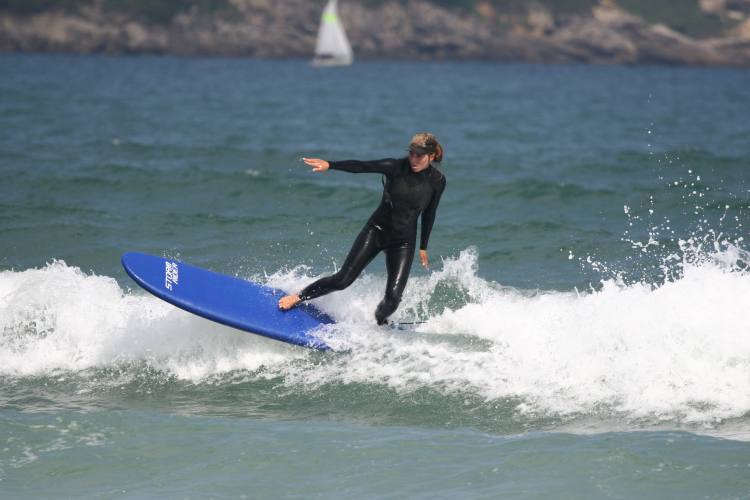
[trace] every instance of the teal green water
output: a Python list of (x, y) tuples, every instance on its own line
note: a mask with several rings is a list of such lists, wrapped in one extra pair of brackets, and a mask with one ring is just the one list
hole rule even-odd
[[(747, 233), (750, 215), (750, 71), (723, 69), (509, 65), (474, 63), (363, 63), (337, 70), (316, 70), (301, 61), (4, 55), (0, 59), (0, 397), (0, 490), (12, 497), (298, 497), (745, 498), (750, 490), (750, 338), (747, 334), (749, 286)], [(380, 197), (380, 177), (332, 172), (312, 174), (300, 162), (302, 156), (367, 159), (402, 155), (413, 132), (432, 130), (445, 145), (447, 186), (430, 243), (431, 269), (415, 269), (395, 321), (425, 321), (413, 330), (380, 330), (370, 320), (385, 283), (383, 263), (377, 259), (350, 289), (318, 300), (318, 305), (338, 320), (328, 339), (348, 352), (336, 354), (312, 352), (237, 332), (179, 311), (138, 290), (118, 265), (125, 250), (168, 255), (225, 273), (254, 279), (292, 291), (340, 265), (354, 237)]]

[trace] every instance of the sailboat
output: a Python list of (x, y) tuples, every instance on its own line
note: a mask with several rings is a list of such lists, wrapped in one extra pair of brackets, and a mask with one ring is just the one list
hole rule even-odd
[(315, 66), (339, 66), (350, 65), (353, 60), (353, 53), (337, 12), (337, 0), (329, 0), (322, 14), (317, 40), (314, 59), (311, 63)]

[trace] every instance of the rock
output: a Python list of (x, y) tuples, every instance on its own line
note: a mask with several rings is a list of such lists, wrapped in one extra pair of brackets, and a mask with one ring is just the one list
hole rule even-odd
[(729, 64), (729, 60), (713, 47), (690, 38), (676, 32), (663, 24), (657, 24), (640, 30), (636, 35), (639, 39), (639, 58), (645, 62), (674, 63), (678, 61), (683, 64), (720, 65)]
[(555, 26), (555, 19), (551, 12), (547, 9), (540, 5), (532, 3), (528, 10), (526, 21), (530, 28), (530, 34), (533, 36), (542, 36), (551, 32)]
[(597, 63), (654, 63), (715, 65), (730, 64), (730, 60), (718, 50), (709, 44), (689, 38), (661, 24), (650, 25), (643, 20), (616, 7), (600, 6), (593, 9), (591, 18), (575, 18), (552, 35), (559, 46), (567, 48), (569, 54), (578, 60)]
[[(496, 3), (480, 0), (473, 11), (448, 9), (426, 0), (388, 0), (375, 4), (361, 0), (349, 0), (340, 2), (340, 14), (357, 58), (518, 60), (539, 62), (654, 63), (710, 65), (750, 65), (750, 20), (734, 23), (735, 29), (720, 38), (697, 40), (676, 32), (666, 25), (653, 25), (622, 9), (612, 0), (603, 0), (588, 13), (573, 15), (557, 15), (539, 0), (520, 10), (500, 12)], [(0, 51), (35, 51), (135, 53), (164, 53), (184, 55), (230, 55), (250, 57), (311, 57), (324, 0), (227, 0), (231, 8), (207, 13), (195, 7), (180, 12), (167, 22), (155, 24), (140, 20), (136, 12), (105, 12), (100, 1), (72, 13), (59, 10), (52, 10), (29, 16), (0, 14)], [(750, 0), (700, 0), (703, 11), (726, 19), (730, 12), (750, 13)]]
[(564, 52), (570, 56), (572, 61), (578, 61), (596, 63), (633, 63), (638, 62), (639, 49), (635, 42), (623, 31), (623, 26), (627, 28), (630, 24), (618, 25), (619, 29), (608, 24), (609, 21), (603, 22), (596, 17), (588, 18), (574, 19), (565, 25), (551, 36), (557, 46), (564, 48)]
[(733, 29), (731, 33), (733, 37), (737, 38), (741, 40), (750, 40), (750, 17)]

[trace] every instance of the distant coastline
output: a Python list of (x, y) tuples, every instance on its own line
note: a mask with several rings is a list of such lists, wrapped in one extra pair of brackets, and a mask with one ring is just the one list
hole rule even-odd
[[(511, 1), (341, 0), (339, 11), (357, 59), (463, 60), (468, 59), (565, 63), (626, 64), (653, 63), (689, 65), (750, 67), (750, 0), (696, 0), (693, 7), (684, 7), (685, 2), (664, 2), (682, 6), (668, 11), (668, 16), (644, 2), (606, 0), (574, 3), (576, 7), (564, 7), (568, 2), (515, 2)], [(272, 58), (311, 57), (324, 0), (164, 0), (117, 2), (110, 0), (0, 0), (0, 52), (27, 52), (208, 55)]]

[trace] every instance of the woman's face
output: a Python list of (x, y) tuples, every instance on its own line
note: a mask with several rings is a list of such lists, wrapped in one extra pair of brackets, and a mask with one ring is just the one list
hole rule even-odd
[(419, 172), (426, 169), (435, 158), (435, 154), (420, 154), (413, 151), (409, 151), (409, 158), (410, 166), (413, 172)]

